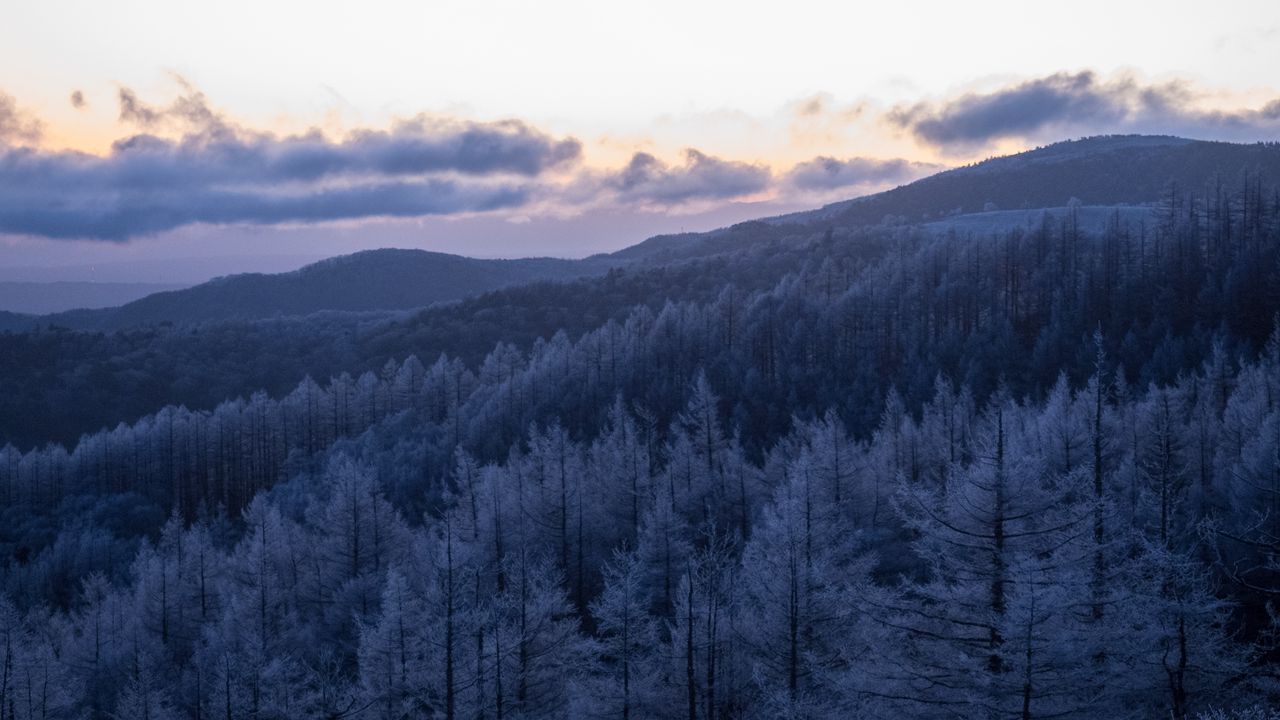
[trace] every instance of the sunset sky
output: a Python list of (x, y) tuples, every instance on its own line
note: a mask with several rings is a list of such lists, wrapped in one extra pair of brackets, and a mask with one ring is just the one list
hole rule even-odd
[(283, 269), (310, 258), (380, 246), (417, 247), (479, 256), (582, 255), (621, 248), (658, 232), (705, 228), (881, 190), (957, 164), (1084, 134), (1142, 132), (1238, 141), (1280, 140), (1280, 6), (1268, 1), (1182, 2), (973, 3), (655, 2), (256, 2), (88, 1), (9, 2), (0, 21), (0, 277), (195, 280), (229, 270)]

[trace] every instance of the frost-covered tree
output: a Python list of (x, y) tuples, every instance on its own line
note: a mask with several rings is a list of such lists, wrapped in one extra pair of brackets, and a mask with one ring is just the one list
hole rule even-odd
[(617, 550), (604, 571), (605, 585), (600, 597), (591, 605), (591, 613), (597, 624), (601, 646), (601, 674), (591, 693), (596, 713), (627, 720), (659, 714), (662, 706), (657, 703), (659, 628), (651, 613), (645, 570), (634, 552)]
[(1080, 541), (1088, 526), (1088, 493), (1078, 474), (1055, 475), (1034, 463), (1034, 417), (1003, 393), (992, 398), (978, 425), (974, 462), (956, 471), (940, 489), (904, 481), (895, 502), (904, 520), (920, 535), (915, 550), (927, 564), (929, 580), (906, 590), (901, 606), (888, 622), (906, 630), (894, 693), (921, 715), (965, 714), (1030, 717), (1081, 713), (1087, 700), (1077, 695), (1091, 659), (1077, 612), (1087, 595), (1088, 570), (1081, 563)]
[[(870, 585), (870, 556), (852, 516), (831, 511), (831, 480), (815, 489), (821, 474), (811, 466), (807, 452), (792, 465), (787, 482), (779, 488), (744, 549), (734, 600), (738, 610), (738, 626), (754, 687), (751, 716), (818, 717), (857, 713), (860, 705), (846, 692), (849, 679), (856, 681), (866, 668), (867, 650), (878, 631), (867, 612), (866, 593)], [(831, 431), (819, 425), (821, 435)]]

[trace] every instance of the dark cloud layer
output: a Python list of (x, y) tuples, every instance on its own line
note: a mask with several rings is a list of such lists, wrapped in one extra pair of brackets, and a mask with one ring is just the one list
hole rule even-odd
[(1197, 94), (1185, 83), (1144, 84), (1128, 76), (1107, 81), (1088, 71), (1074, 74), (1060, 73), (1024, 82), (989, 93), (967, 94), (942, 102), (897, 107), (886, 116), (890, 123), (907, 131), (923, 143), (953, 152), (969, 152), (981, 149), (998, 140), (1013, 138), (1034, 140), (1055, 139), (1068, 132), (1092, 134), (1116, 132), (1167, 133), (1224, 139), (1255, 139), (1280, 135), (1280, 101), (1273, 102), (1260, 110), (1204, 111), (1196, 107)]
[(326, 179), (362, 176), (403, 176), (440, 172), (480, 176), (504, 173), (532, 177), (575, 162), (581, 156), (581, 145), (574, 139), (556, 140), (515, 120), (490, 123), (426, 120), (402, 124), (391, 130), (358, 130), (340, 141), (333, 141), (318, 132), (286, 137), (262, 134), (248, 135), (190, 135), (176, 141), (149, 134), (137, 135), (115, 143), (112, 153), (121, 173), (140, 183), (148, 176), (164, 183), (250, 182), (255, 183), (312, 182)]
[(849, 188), (903, 183), (943, 169), (940, 165), (896, 159), (883, 160), (867, 158), (840, 159), (823, 156), (796, 165), (787, 174), (785, 179), (792, 186), (801, 190), (826, 191)]
[(531, 177), (578, 160), (582, 151), (580, 142), (572, 138), (557, 140), (517, 120), (483, 123), (436, 119), (423, 116), (400, 122), (390, 130), (358, 130), (340, 142), (330, 141), (318, 132), (282, 138), (241, 128), (210, 107), (203, 94), (184, 85), (189, 91), (164, 108), (147, 105), (126, 88), (119, 90), (120, 120), (152, 131), (171, 125), (186, 133), (182, 142), (168, 142), (148, 133), (117, 143), (116, 149), (131, 151), (157, 165), (170, 161), (179, 163), (185, 171), (203, 171), (220, 177), (240, 175), (242, 180), (263, 182), (312, 181), (331, 176), (365, 174), (398, 176), (444, 171), (477, 175), (511, 173)]
[(557, 143), (541, 138), (527, 138), (503, 128), (463, 127), (434, 134), (403, 131), (332, 144), (320, 137), (232, 139), (209, 142), (191, 138), (176, 142), (142, 134), (116, 144), (108, 156), (18, 148), (0, 151), (0, 232), (51, 237), (119, 240), (199, 222), (313, 222), (389, 215), (404, 216), (471, 212), (520, 205), (527, 194), (528, 177), (553, 163), (544, 156), (556, 157)]
[[(107, 156), (13, 146), (0, 147), (0, 232), (59, 238), (122, 240), (195, 223), (256, 223), (317, 222), (385, 216), (426, 216), (485, 211), (524, 205), (536, 178), (578, 161), (582, 147), (576, 139), (556, 139), (518, 121), (483, 123), (421, 117), (399, 123), (390, 130), (359, 130), (338, 141), (316, 132), (288, 137), (244, 130), (210, 108), (203, 95), (187, 87), (187, 92), (167, 107), (151, 107), (126, 88), (119, 92), (121, 120), (148, 130), (115, 143)], [(30, 132), (7, 96), (0, 96), (0, 141)], [(149, 132), (174, 127), (183, 133), (177, 140)]]
[(693, 149), (686, 149), (684, 164), (672, 167), (647, 153), (636, 153), (626, 167), (609, 177), (605, 184), (616, 192), (619, 198), (626, 202), (655, 205), (675, 205), (702, 200), (720, 200), (745, 196), (760, 192), (768, 188), (772, 179), (772, 172), (765, 166), (717, 158)]
[[(517, 182), (476, 184), (432, 178), (422, 180), (382, 182), (289, 192), (207, 188), (195, 190), (133, 192), (104, 187), (88, 192), (57, 194), (51, 186), (6, 187), (10, 182), (0, 180), (0, 232), (56, 238), (87, 238), (105, 240), (123, 240), (195, 223), (225, 224), (236, 223), (262, 224), (309, 223), (377, 217), (413, 217), (487, 211), (523, 205), (529, 190)], [(60, 170), (73, 177), (82, 168), (86, 158), (63, 157), (55, 163), (63, 166), (50, 174), (37, 176), (55, 184)], [(0, 159), (0, 178), (24, 160), (18, 152)]]

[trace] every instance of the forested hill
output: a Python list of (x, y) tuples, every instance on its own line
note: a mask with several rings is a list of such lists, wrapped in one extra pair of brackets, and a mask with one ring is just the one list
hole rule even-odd
[[(798, 236), (793, 242), (669, 265), (612, 271), (603, 276), (520, 285), (414, 311), (380, 312), (330, 312), (256, 320), (212, 322), (197, 326), (147, 325), (110, 332), (87, 332), (55, 328), (0, 336), (0, 444), (27, 446), (51, 440), (71, 444), (83, 433), (133, 420), (166, 404), (206, 410), (225, 400), (262, 391), (272, 395), (287, 393), (304, 374), (318, 377), (378, 370), (390, 359), (414, 354), (426, 361), (446, 353), (476, 367), (499, 342), (526, 349), (561, 332), (572, 339), (612, 321), (620, 322), (640, 307), (659, 314), (668, 301), (708, 303), (730, 288), (740, 293), (768, 289), (802, 266), (809, 254), (807, 240)], [(841, 243), (841, 252), (868, 259), (883, 251), (884, 242)]]
[(1132, 136), (1106, 136), (1064, 142), (939, 173), (906, 186), (843, 204), (831, 214), (831, 221), (839, 224), (878, 223), (889, 217), (898, 222), (921, 222), (991, 209), (1010, 210), (1066, 206), (1073, 198), (1086, 205), (1133, 205), (1159, 202), (1169, 193), (1205, 196), (1239, 184), (1246, 172), (1272, 179), (1280, 178), (1280, 143), (1241, 144), (1190, 140), (1172, 137)]
[(1280, 178), (1280, 143), (1241, 144), (1192, 140), (1165, 136), (1101, 136), (1063, 142), (946, 171), (885, 192), (835, 203), (813, 210), (748, 222), (709, 232), (658, 236), (614, 254), (620, 259), (671, 260), (728, 251), (752, 241), (770, 240), (795, 233), (795, 228), (851, 228), (878, 225), (944, 224), (954, 219), (984, 212), (1062, 208), (1074, 204), (1098, 207), (1157, 205), (1172, 198), (1203, 197), (1239, 186), (1245, 174), (1268, 179)]
[(404, 310), (462, 298), (507, 286), (550, 279), (564, 279), (603, 273), (612, 263), (603, 258), (578, 261), (548, 258), (530, 258), (513, 260), (481, 259), (418, 250), (381, 249), (327, 259), (292, 272), (277, 274), (248, 273), (223, 277), (186, 289), (156, 293), (116, 308), (68, 311), (35, 319), (7, 318), (10, 327), (33, 323), (91, 330), (108, 330), (164, 322), (189, 324), (213, 321), (254, 319), (307, 314), (328, 310), (341, 311)]
[[(750, 223), (705, 236), (676, 238), (601, 276), (519, 285), (413, 311), (317, 314), (92, 333), (55, 329), (3, 336), (0, 360), (0, 720), (35, 718), (595, 718), (1000, 718), (1252, 720), (1280, 701), (1280, 618), (1280, 188), (1257, 168), (1190, 187), (1151, 177), (1164, 200), (1127, 223), (1125, 209), (1087, 196), (1025, 226), (969, 232), (900, 221), (859, 223), (840, 213)], [(1063, 145), (1025, 163), (1071, 169), (1090, 146)], [(1183, 152), (1190, 144), (1127, 140), (1099, 152)], [(1009, 158), (989, 165), (995, 175), (1024, 167)]]

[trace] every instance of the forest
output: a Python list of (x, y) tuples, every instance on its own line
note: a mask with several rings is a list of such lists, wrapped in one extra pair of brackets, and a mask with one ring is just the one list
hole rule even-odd
[(1148, 224), (1113, 219), (1101, 233), (1082, 230), (1072, 214), (990, 235), (933, 234), (892, 219), (873, 225), (746, 226), (718, 251), (567, 282), (541, 282), (415, 311), (162, 326), (103, 333), (51, 328), (0, 336), (5, 383), (0, 478), (0, 720), (39, 718), (804, 718), (1263, 718), (1279, 697), (1276, 639), (1280, 568), (1280, 194), (1256, 174), (1197, 187), (1167, 184)]

